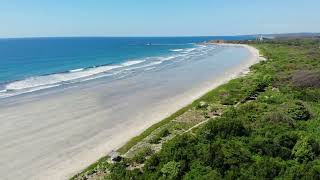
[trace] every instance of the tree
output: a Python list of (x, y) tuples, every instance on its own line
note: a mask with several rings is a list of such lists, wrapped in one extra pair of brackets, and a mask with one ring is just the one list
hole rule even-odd
[(292, 153), (297, 161), (302, 162), (312, 161), (315, 157), (315, 156), (319, 154), (320, 148), (319, 144), (312, 138), (307, 136), (308, 137), (303, 137), (302, 139), (297, 142), (292, 151)]
[(171, 161), (169, 162), (163, 166), (162, 170), (161, 168), (161, 172), (162, 174), (164, 179), (173, 180), (177, 178), (179, 174), (180, 168), (180, 164), (179, 162)]

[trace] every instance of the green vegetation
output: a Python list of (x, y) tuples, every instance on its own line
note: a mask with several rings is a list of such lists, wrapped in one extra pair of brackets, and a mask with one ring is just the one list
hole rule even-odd
[(150, 135), (151, 133), (160, 127), (161, 127), (167, 124), (173, 120), (175, 118), (179, 116), (185, 112), (189, 109), (191, 105), (184, 107), (172, 115), (165, 119), (161, 121), (160, 122), (153, 125), (149, 128), (146, 130), (141, 134), (140, 135), (133, 138), (127, 143), (119, 149), (118, 148), (118, 152), (122, 153), (123, 154), (125, 153), (131, 148), (143, 139)]
[[(200, 111), (207, 121), (193, 121), (192, 126), (200, 122), (207, 122), (189, 132), (174, 134), (173, 138), (162, 144), (161, 150), (154, 152), (150, 149), (145, 149), (137, 152), (137, 157), (127, 158), (120, 162), (109, 166), (110, 173), (102, 177), (106, 179), (183, 179), (187, 180), (196, 179), (320, 179), (320, 47), (320, 41), (314, 40), (276, 40), (260, 43), (252, 42), (268, 60), (255, 65), (251, 67), (251, 73), (243, 77), (231, 81), (217, 88), (166, 120), (155, 128), (148, 130), (148, 135), (139, 138), (140, 141), (153, 133), (155, 139), (160, 140), (180, 128), (181, 124), (174, 125), (181, 117), (194, 114)], [(132, 166), (132, 162), (138, 163), (142, 166)]]
[(81, 179), (87, 179), (92, 176), (106, 176), (107, 169), (110, 167), (109, 163), (107, 161), (108, 157), (107, 156), (100, 159), (96, 162), (88, 167), (80, 173), (76, 175), (71, 178), (70, 179), (70, 180)]
[(143, 163), (146, 159), (146, 157), (152, 155), (153, 153), (153, 149), (152, 151), (151, 147), (147, 146), (139, 150), (136, 154), (132, 159), (135, 163), (139, 163), (139, 164)]
[(152, 137), (149, 142), (152, 144), (156, 144), (160, 143), (161, 139), (168, 136), (170, 133), (168, 129), (169, 128), (163, 128), (160, 132)]

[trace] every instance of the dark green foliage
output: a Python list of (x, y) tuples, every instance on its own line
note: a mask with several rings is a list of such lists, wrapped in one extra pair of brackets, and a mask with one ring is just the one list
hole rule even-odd
[(154, 144), (159, 144), (161, 140), (162, 139), (158, 136), (156, 136), (152, 137), (149, 141), (149, 143)]
[(159, 136), (162, 138), (168, 136), (170, 133), (168, 129), (166, 128), (162, 129), (159, 133)]
[(131, 178), (126, 178), (129, 172), (126, 170), (126, 166), (127, 167), (125, 163), (121, 162), (119, 163), (113, 164), (110, 168), (111, 175), (110, 173), (109, 177), (110, 179), (115, 180), (129, 179)]
[(293, 106), (288, 109), (288, 112), (292, 119), (293, 118), (295, 120), (308, 120), (311, 116), (310, 112), (308, 111), (302, 102), (298, 101), (296, 102), (295, 102)]
[(306, 162), (314, 160), (319, 154), (320, 152), (320, 146), (318, 142), (314, 139), (309, 137), (304, 137), (298, 141), (295, 145), (292, 151), (292, 153), (295, 159), (300, 162)]
[(226, 168), (234, 166), (239, 166), (248, 163), (252, 162), (251, 161), (250, 157), (251, 157), (250, 151), (249, 151), (247, 146), (242, 142), (238, 140), (229, 140), (231, 141), (226, 141), (222, 146), (221, 150), (223, 155), (224, 168)]
[(209, 141), (213, 140), (213, 139), (218, 137), (222, 138), (226, 138), (234, 136), (245, 136), (249, 134), (249, 130), (246, 129), (241, 121), (237, 119), (233, 119), (222, 118), (209, 121), (200, 132), (199, 134), (204, 140)]
[(163, 179), (173, 180), (177, 178), (179, 174), (180, 170), (180, 164), (179, 162), (171, 161), (167, 163), (161, 168), (161, 174), (162, 172)]
[(277, 158), (272, 158), (266, 157), (268, 158), (261, 158), (254, 162), (250, 168), (251, 173), (252, 172), (251, 176), (262, 179), (271, 179), (276, 177), (284, 170), (285, 166), (285, 165), (281, 159)]
[(170, 133), (168, 129), (169, 128), (164, 128), (162, 129), (161, 129), (159, 133), (152, 137), (149, 141), (151, 144), (159, 144), (162, 138), (163, 138), (169, 135)]
[(138, 151), (134, 157), (131, 159), (137, 163), (142, 163), (144, 162), (146, 157), (151, 155), (153, 152), (153, 150), (152, 150), (149, 146), (145, 147)]
[(186, 180), (196, 180), (194, 179), (200, 180), (204, 180), (213, 179), (218, 180), (222, 179), (222, 177), (220, 173), (218, 171), (211, 168), (207, 166), (204, 166), (201, 162), (197, 161), (194, 161), (191, 166), (190, 171), (185, 175), (183, 179)]
[(178, 161), (178, 162), (182, 160), (188, 162), (194, 158), (196, 154), (196, 150), (195, 146), (197, 142), (197, 139), (194, 137), (188, 134), (185, 134), (181, 136), (178, 136), (164, 145), (162, 150), (160, 154), (162, 160), (167, 161), (171, 160)]
[(292, 127), (294, 126), (294, 120), (286, 114), (280, 111), (276, 111), (272, 112), (268, 112), (270, 113), (266, 114), (265, 120), (266, 118), (266, 121), (268, 121), (272, 123), (279, 124), (281, 123), (284, 124), (288, 125)]

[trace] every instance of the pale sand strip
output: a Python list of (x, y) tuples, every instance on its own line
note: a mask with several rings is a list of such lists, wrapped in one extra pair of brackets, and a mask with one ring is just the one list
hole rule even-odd
[[(22, 98), (16, 102), (10, 102), (5, 106), (0, 106), (0, 119), (1, 123), (0, 132), (0, 174), (5, 179), (66, 179), (108, 153), (124, 144), (131, 138), (139, 134), (144, 130), (190, 103), (212, 89), (238, 76), (248, 72), (251, 65), (259, 61), (259, 52), (255, 48), (244, 45), (232, 45), (228, 44), (224, 46), (243, 46), (250, 51), (251, 57), (236, 67), (227, 70), (202, 84), (187, 91), (183, 91), (183, 87), (179, 89), (172, 89), (167, 91), (178, 91), (171, 96), (167, 92), (163, 92), (164, 83), (170, 84), (170, 80), (159, 80), (160, 84), (152, 84), (153, 80), (146, 80), (148, 85), (141, 83), (138, 79), (130, 79), (112, 83), (112, 86), (96, 83), (81, 86), (81, 90), (68, 89), (60, 93), (55, 93), (48, 95)], [(167, 72), (171, 73), (174, 77), (174, 72)], [(103, 96), (108, 93), (108, 97)]]

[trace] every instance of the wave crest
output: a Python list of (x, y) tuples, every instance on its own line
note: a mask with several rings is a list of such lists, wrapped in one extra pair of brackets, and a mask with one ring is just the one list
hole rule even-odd
[(44, 86), (56, 84), (66, 82), (71, 82), (76, 80), (103, 73), (107, 72), (111, 70), (123, 67), (135, 65), (144, 62), (144, 60), (139, 61), (137, 60), (135, 61), (129, 61), (125, 62), (120, 65), (101, 66), (87, 69), (82, 68), (71, 70), (65, 73), (54, 74), (42, 76), (31, 77), (23, 80), (17, 81), (10, 83), (5, 86), (6, 90), (12, 91), (13, 90), (19, 90), (38, 87), (40, 86)]
[(176, 61), (182, 61), (191, 58), (195, 56), (200, 56), (216, 48), (214, 47), (207, 48), (206, 46), (196, 46), (192, 48), (176, 49), (171, 49), (172, 53), (166, 56), (152, 57), (148, 57), (141, 60), (132, 60), (124, 62), (120, 64), (113, 65), (109, 65), (87, 68), (79, 68), (70, 70), (66, 72), (54, 74), (32, 77), (17, 81), (6, 84), (0, 88), (0, 97), (8, 97), (28, 92), (31, 92), (43, 89), (45, 89), (71, 83), (85, 81), (107, 76), (117, 75), (123, 72), (139, 69), (149, 70), (165, 62)]

